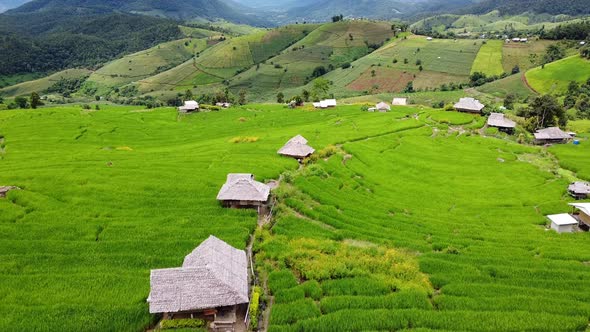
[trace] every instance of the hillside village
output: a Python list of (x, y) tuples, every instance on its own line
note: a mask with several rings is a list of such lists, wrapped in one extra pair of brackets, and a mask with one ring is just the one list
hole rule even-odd
[[(483, 13), (435, 13), (406, 20), (333, 14), (327, 23), (310, 8), (281, 12), (314, 17), (278, 27), (255, 27), (270, 19), (226, 9), (235, 22), (160, 18), (133, 12), (145, 9), (133, 0), (117, 19), (143, 25), (136, 45), (89, 62), (32, 73), (0, 73), (0, 291), (0, 331), (283, 331), (588, 331), (590, 323), (590, 22), (582, 15), (523, 12), (507, 14), (508, 0)], [(12, 20), (31, 8), (34, 2), (0, 16)], [(167, 31), (167, 38), (145, 41), (152, 31)], [(488, 0), (474, 5), (474, 11), (491, 6)], [(33, 21), (46, 18), (45, 13), (30, 12)], [(96, 40), (96, 55), (107, 44)], [(5, 36), (4, 46), (17, 35)]]

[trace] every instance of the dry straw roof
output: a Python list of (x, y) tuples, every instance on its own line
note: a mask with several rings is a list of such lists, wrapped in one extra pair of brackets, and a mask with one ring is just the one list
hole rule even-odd
[(571, 138), (571, 136), (557, 127), (551, 127), (547, 128), (538, 130), (537, 131), (534, 135), (536, 140), (558, 140), (567, 139)]
[(403, 106), (407, 105), (407, 98), (394, 98), (392, 102), (392, 105), (397, 106)]
[(455, 109), (460, 109), (479, 112), (480, 111), (486, 106), (479, 102), (481, 101), (468, 97), (466, 98), (461, 98), (459, 102), (454, 105)]
[(228, 174), (226, 183), (222, 187), (216, 199), (223, 201), (250, 201), (267, 202), (270, 192), (270, 187), (262, 183), (255, 181), (253, 174), (236, 174)]
[(586, 194), (586, 195), (590, 194), (590, 183), (584, 182), (574, 182), (569, 185), (568, 190), (570, 193), (579, 194)]
[(150, 313), (171, 313), (193, 311), (235, 305), (249, 302), (248, 291), (247, 259), (244, 251), (232, 247), (214, 236), (211, 236), (186, 257), (182, 268), (152, 270), (150, 278), (151, 290), (148, 300)]
[(307, 140), (303, 137), (301, 135), (297, 135), (288, 141), (278, 152), (278, 154), (297, 158), (304, 158), (314, 153), (315, 149), (307, 145)]
[(493, 127), (508, 128), (515, 128), (517, 123), (509, 119), (505, 118), (504, 114), (500, 113), (491, 113), (488, 119), (487, 123), (488, 125)]

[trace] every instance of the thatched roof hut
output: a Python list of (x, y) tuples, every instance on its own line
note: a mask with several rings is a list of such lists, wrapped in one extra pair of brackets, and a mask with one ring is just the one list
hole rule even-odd
[(586, 182), (572, 182), (568, 187), (568, 193), (572, 196), (577, 199), (583, 199), (587, 198), (590, 193), (590, 183)]
[(298, 135), (290, 139), (280, 150), (279, 148), (278, 154), (285, 156), (292, 157), (297, 159), (301, 159), (305, 158), (309, 156), (316, 151), (306, 143), (308, 142), (302, 135)]
[(150, 278), (151, 291), (148, 300), (150, 313), (170, 313), (197, 312), (203, 310), (249, 303), (248, 290), (248, 278), (246, 253), (233, 247), (212, 235), (190, 254), (186, 256), (183, 267), (179, 268), (152, 270)]
[(516, 126), (516, 122), (506, 118), (504, 114), (500, 113), (491, 113), (489, 117), (487, 122), (488, 126), (493, 127), (494, 127), (506, 130), (513, 130)]
[(260, 182), (254, 181), (254, 175), (250, 174), (228, 174), (226, 183), (222, 187), (217, 196), (217, 200), (228, 202), (243, 202), (239, 205), (260, 205), (256, 203), (263, 203), (267, 202), (270, 194), (270, 187)]
[(455, 109), (456, 109), (461, 112), (479, 113), (486, 107), (480, 101), (473, 98), (468, 97), (466, 98), (460, 98), (460, 101), (454, 105)]
[(541, 129), (537, 130), (534, 134), (535, 139), (537, 143), (541, 144), (548, 143), (564, 143), (571, 138), (570, 134), (563, 131), (557, 127), (548, 127), (550, 128)]
[(381, 102), (377, 104), (376, 107), (377, 110), (382, 112), (386, 112), (391, 110), (391, 106), (388, 104), (384, 102)]

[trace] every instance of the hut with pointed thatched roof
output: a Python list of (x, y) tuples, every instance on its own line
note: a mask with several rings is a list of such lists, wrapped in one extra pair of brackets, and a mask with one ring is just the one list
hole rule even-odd
[(459, 102), (454, 105), (455, 109), (459, 111), (460, 112), (477, 113), (481, 113), (481, 111), (486, 107), (480, 101), (473, 98), (468, 97), (466, 98), (460, 98)]
[(571, 139), (571, 135), (563, 131), (557, 127), (548, 127), (550, 128), (540, 129), (534, 133), (535, 141), (538, 144), (568, 143), (566, 142)]
[(9, 191), (16, 190), (17, 190), (21, 189), (15, 186), (0, 186), (0, 198), (5, 198)]
[(301, 160), (313, 154), (316, 151), (306, 143), (308, 142), (302, 135), (297, 135), (288, 141), (282, 148), (278, 150), (278, 154), (285, 156), (290, 157)]
[(495, 127), (502, 131), (506, 132), (511, 133), (513, 132), (516, 126), (516, 122), (506, 118), (504, 114), (500, 113), (491, 113), (489, 117), (488, 118), (487, 125), (490, 127)]
[(569, 185), (568, 188), (568, 193), (573, 197), (576, 199), (584, 199), (588, 198), (588, 195), (590, 195), (590, 183), (578, 181), (579, 182), (574, 182)]
[(378, 110), (380, 112), (387, 112), (391, 110), (391, 106), (388, 104), (384, 102), (381, 102), (376, 105), (376, 110)]
[(150, 293), (148, 299), (150, 313), (163, 313), (165, 319), (202, 318), (213, 321), (213, 327), (217, 329), (221, 327), (233, 331), (234, 324), (239, 322), (236, 318), (236, 312), (249, 302), (248, 279), (248, 266), (246, 253), (233, 247), (214, 236), (211, 236), (185, 257), (182, 267), (152, 270), (150, 276)]
[(217, 196), (217, 200), (222, 202), (223, 206), (233, 208), (255, 208), (266, 205), (268, 203), (270, 194), (270, 186), (254, 180), (254, 175), (250, 174), (228, 174), (226, 183), (222, 187)]

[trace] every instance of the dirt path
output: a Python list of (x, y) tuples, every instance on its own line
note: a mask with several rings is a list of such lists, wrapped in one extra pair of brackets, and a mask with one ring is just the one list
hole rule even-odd
[(521, 75), (521, 79), (522, 81), (529, 90), (536, 94), (539, 94), (529, 83), (524, 72)]

